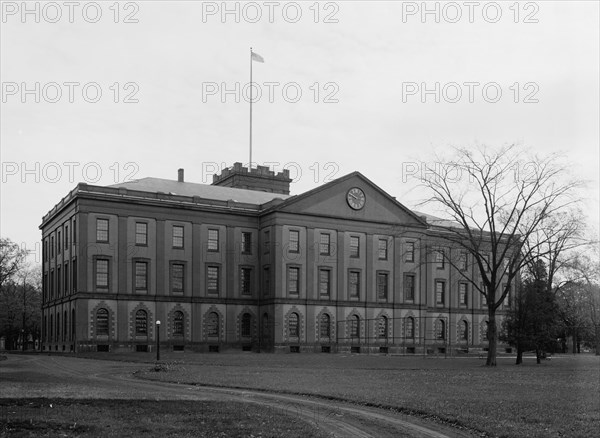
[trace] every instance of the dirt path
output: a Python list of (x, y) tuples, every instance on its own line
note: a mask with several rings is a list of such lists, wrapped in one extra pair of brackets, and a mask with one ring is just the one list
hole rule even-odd
[(0, 362), (0, 397), (40, 397), (126, 399), (239, 401), (261, 405), (275, 411), (302, 419), (335, 437), (426, 437), (434, 438), (455, 437), (471, 437), (465, 432), (435, 424), (427, 423), (421, 420), (393, 412), (307, 397), (269, 393), (246, 390), (176, 384), (136, 379), (132, 373), (145, 366), (138, 363), (117, 362), (57, 356), (27, 355), (10, 355), (7, 361)]

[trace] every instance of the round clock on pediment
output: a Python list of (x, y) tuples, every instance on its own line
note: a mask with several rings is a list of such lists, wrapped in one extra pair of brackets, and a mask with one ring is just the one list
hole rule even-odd
[(366, 196), (362, 189), (354, 187), (347, 191), (347, 196), (346, 196), (348, 204), (351, 208), (355, 210), (359, 210), (363, 208), (365, 204), (366, 200)]

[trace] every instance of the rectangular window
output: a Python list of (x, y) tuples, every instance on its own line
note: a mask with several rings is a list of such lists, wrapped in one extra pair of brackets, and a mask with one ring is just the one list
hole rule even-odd
[(44, 261), (47, 261), (49, 257), (48, 256), (48, 240), (46, 239), (44, 240), (43, 253), (43, 257)]
[(435, 262), (437, 266), (437, 269), (444, 269), (445, 265), (445, 257), (444, 250), (442, 249), (439, 249), (435, 250)]
[(406, 242), (405, 261), (408, 262), (414, 262), (414, 254), (415, 250), (414, 246), (414, 242)]
[(109, 259), (96, 259), (96, 288), (108, 288), (109, 268)]
[(212, 251), (214, 252), (219, 251), (219, 230), (217, 229), (209, 229), (208, 232), (208, 245), (207, 249), (208, 251)]
[(328, 296), (330, 295), (330, 291), (331, 285), (330, 287), (331, 271), (328, 269), (320, 269), (319, 272), (319, 287), (320, 295), (323, 296)]
[(290, 230), (289, 233), (289, 252), (298, 253), (299, 251), (299, 231), (297, 230)]
[(445, 300), (445, 282), (443, 281), (436, 281), (435, 283), (436, 297), (436, 303), (439, 304), (444, 304)]
[(172, 244), (173, 248), (176, 248), (180, 249), (184, 248), (184, 228), (183, 226), (173, 225), (172, 230)]
[(55, 275), (53, 269), (50, 273), (50, 285), (49, 289), (50, 297), (52, 298), (54, 297), (55, 283)]
[(57, 238), (57, 253), (60, 254), (61, 252), (62, 244), (61, 235), (61, 231), (58, 231)]
[(109, 240), (109, 221), (108, 219), (104, 219), (98, 218), (96, 221), (96, 241), (99, 242), (108, 242)]
[(415, 275), (411, 274), (405, 274), (404, 277), (404, 282), (405, 300), (410, 301), (414, 301), (415, 297)]
[(379, 260), (387, 260), (388, 256), (388, 243), (387, 239), (379, 239), (378, 244), (378, 256)]
[(467, 283), (461, 283), (463, 282), (459, 283), (459, 304), (462, 305), (466, 306), (468, 303), (468, 287)]
[(485, 287), (484, 283), (480, 283), (480, 288), (483, 293), (481, 293), (481, 299), (482, 307), (487, 306), (487, 296), (486, 298), (487, 291)]
[(65, 226), (64, 241), (64, 246), (65, 250), (68, 250), (69, 248), (69, 229), (68, 225)]
[(219, 266), (207, 266), (207, 292), (210, 294), (219, 294)]
[(73, 246), (75, 246), (77, 241), (76, 225), (76, 221), (77, 220), (73, 219), (72, 234), (73, 232), (72, 240)]
[(320, 255), (330, 255), (330, 235), (325, 233), (321, 233), (320, 236), (320, 248), (319, 246), (320, 251)]
[(466, 251), (462, 251), (460, 252), (459, 265), (459, 269), (462, 271), (467, 271), (468, 267), (468, 255)]
[(136, 222), (135, 227), (135, 244), (141, 246), (146, 246), (147, 244), (147, 223), (143, 222)]
[(270, 294), (270, 280), (271, 282), (270, 275), (270, 271), (269, 267), (265, 267), (263, 270), (264, 289), (263, 294), (265, 296), (269, 296)]
[(377, 293), (378, 299), (383, 300), (387, 300), (388, 294), (388, 273), (383, 273), (379, 272), (378, 274), (377, 272)]
[(252, 271), (251, 268), (244, 267), (240, 269), (240, 291), (242, 295), (251, 295), (251, 275)]
[(242, 254), (252, 254), (252, 233), (250, 232), (242, 232), (242, 239), (241, 243), (242, 247)]
[(60, 296), (62, 292), (62, 281), (61, 268), (60, 265), (57, 269), (57, 295)]
[(350, 257), (357, 258), (360, 256), (360, 240), (359, 236), (350, 236)]
[[(507, 294), (504, 299), (503, 304), (506, 307), (510, 307), (511, 303), (511, 294), (510, 287), (509, 285), (509, 290)], [(503, 283), (502, 287), (502, 291), (503, 293), (506, 289), (507, 285)]]
[(135, 291), (140, 292), (147, 293), (148, 283), (148, 263), (141, 261), (136, 261), (134, 265), (135, 269)]
[(184, 294), (184, 277), (185, 267), (183, 263), (171, 263), (171, 292), (175, 294)]
[(264, 233), (264, 252), (265, 254), (270, 252), (270, 232), (269, 230), (265, 230)]
[(72, 263), (72, 287), (73, 293), (77, 292), (77, 260), (73, 260)]
[(51, 241), (50, 248), (51, 254), (50, 254), (53, 259), (54, 256), (54, 246), (55, 248), (54, 240), (54, 236), (51, 236)]
[(69, 265), (67, 261), (64, 266), (64, 293), (67, 294), (68, 294), (69, 290), (69, 282), (70, 278), (69, 273)]
[(349, 281), (348, 279), (349, 287), (349, 296), (352, 298), (358, 298), (360, 295), (360, 272), (358, 271), (349, 271)]
[(288, 293), (296, 295), (299, 293), (299, 280), (300, 268), (296, 267), (288, 267)]

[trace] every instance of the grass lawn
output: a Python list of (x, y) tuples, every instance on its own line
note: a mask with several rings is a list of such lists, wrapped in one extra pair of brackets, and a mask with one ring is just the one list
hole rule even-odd
[(103, 400), (41, 399), (0, 399), (0, 437), (157, 437), (297, 437), (325, 437), (316, 428), (277, 409), (245, 403), (191, 401)]
[[(137, 377), (190, 384), (216, 385), (315, 395), (331, 398), (337, 398), (363, 404), (388, 407), (445, 422), (450, 422), (479, 431), (491, 436), (508, 437), (585, 437), (596, 436), (600, 427), (600, 358), (590, 355), (556, 356), (537, 366), (534, 358), (526, 358), (522, 366), (514, 366), (514, 358), (498, 358), (499, 366), (492, 368), (482, 366), (483, 360), (472, 358), (449, 359), (437, 358), (354, 355), (300, 354), (212, 354), (170, 353), (164, 361), (177, 361), (167, 372), (155, 372), (150, 365), (140, 367)], [(134, 356), (134, 359), (152, 361), (149, 356)]]

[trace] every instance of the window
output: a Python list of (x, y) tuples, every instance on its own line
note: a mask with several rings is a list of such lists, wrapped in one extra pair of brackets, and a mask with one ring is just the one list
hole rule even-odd
[(330, 294), (330, 283), (331, 271), (328, 269), (320, 269), (319, 272), (319, 287), (320, 295), (323, 296), (329, 296)]
[(73, 293), (77, 292), (77, 260), (73, 260), (72, 263), (72, 289)]
[(251, 316), (249, 313), (245, 313), (242, 315), (241, 322), (241, 336), (244, 337), (250, 337), (251, 335)]
[(62, 244), (61, 235), (61, 231), (58, 231), (57, 238), (57, 253), (60, 254), (61, 252)]
[(240, 291), (242, 295), (251, 295), (251, 274), (252, 272), (251, 268), (244, 267), (240, 269)]
[(299, 276), (300, 268), (296, 267), (288, 267), (288, 293), (291, 294), (296, 294), (296, 296), (299, 292)]
[(67, 225), (65, 226), (64, 239), (64, 249), (67, 250), (69, 249), (69, 226)]
[(242, 238), (241, 242), (242, 248), (242, 254), (252, 254), (252, 233), (250, 232), (242, 232)]
[(349, 287), (349, 296), (352, 298), (358, 298), (360, 294), (360, 272), (358, 271), (349, 271), (349, 281), (348, 279)]
[(360, 241), (359, 236), (350, 236), (350, 257), (358, 258), (360, 255), (360, 246), (359, 248)]
[(445, 254), (443, 249), (438, 249), (436, 250), (435, 251), (435, 262), (437, 266), (437, 269), (444, 269), (445, 267)]
[(184, 287), (185, 265), (182, 263), (171, 263), (171, 292), (175, 293), (184, 294)]
[(459, 282), (459, 304), (465, 306), (468, 304), (468, 285), (465, 283), (461, 282), (460, 284)]
[(297, 230), (290, 230), (289, 233), (289, 252), (298, 253), (299, 251), (299, 231)]
[(320, 236), (320, 255), (330, 255), (331, 251), (330, 244), (330, 235), (325, 233), (321, 233)]
[(263, 274), (264, 286), (263, 295), (265, 296), (269, 296), (270, 294), (270, 271), (269, 267), (265, 267), (263, 270)]
[(135, 244), (141, 246), (146, 246), (147, 244), (147, 223), (143, 222), (136, 222), (135, 227)]
[(207, 292), (213, 294), (219, 294), (219, 266), (207, 266)]
[(54, 297), (55, 283), (55, 275), (53, 269), (50, 273), (50, 288), (49, 286), (50, 297), (52, 298)]
[(48, 240), (46, 239), (44, 240), (43, 253), (43, 257), (44, 261), (47, 261), (49, 257), (48, 252)]
[(379, 260), (387, 260), (388, 256), (388, 243), (387, 239), (379, 239), (378, 244), (378, 256)]
[(468, 339), (469, 331), (468, 322), (463, 320), (460, 324), (459, 327), (459, 335), (461, 340), (466, 340)]
[(179, 311), (175, 311), (173, 315), (173, 335), (176, 336), (183, 336), (184, 334), (184, 316), (183, 312)]
[(76, 226), (76, 221), (74, 218), (73, 222), (72, 231), (73, 234), (72, 239), (73, 246), (77, 245), (76, 244), (77, 239)]
[(405, 331), (405, 337), (409, 339), (413, 339), (415, 335), (415, 321), (413, 317), (407, 317), (405, 321), (405, 326), (406, 330)]
[(405, 260), (407, 262), (414, 262), (414, 250), (415, 250), (414, 246), (414, 242), (408, 242), (406, 243)]
[(358, 315), (352, 315), (350, 318), (350, 336), (354, 338), (356, 338), (360, 337), (360, 320)]
[(219, 230), (217, 229), (209, 229), (208, 232), (208, 245), (207, 250), (210, 251), (215, 251), (213, 252), (219, 251)]
[(67, 261), (64, 266), (64, 293), (67, 294), (68, 294), (69, 290), (69, 282), (70, 278), (69, 273), (69, 265)]
[[(510, 286), (508, 286), (508, 290), (507, 294), (504, 299), (503, 304), (506, 307), (510, 307), (511, 305), (511, 293)], [(502, 291), (504, 292), (507, 288), (507, 284), (503, 284), (502, 287)]]
[(218, 337), (219, 335), (219, 316), (216, 312), (212, 312), (208, 314), (207, 319), (206, 325), (207, 327), (207, 335), (211, 337)]
[(146, 293), (148, 288), (148, 262), (136, 261), (135, 264), (135, 291), (137, 292)]
[(62, 279), (61, 268), (60, 265), (57, 269), (57, 296), (60, 296), (62, 293)]
[(51, 256), (53, 259), (54, 255), (55, 245), (54, 240), (54, 236), (51, 236), (51, 245), (50, 243)]
[(488, 321), (484, 321), (481, 327), (481, 336), (483, 340), (489, 340), (487, 339), (488, 337), (489, 323)]
[(58, 341), (60, 338), (60, 313), (57, 313), (56, 316), (56, 340)]
[(410, 301), (414, 301), (415, 297), (415, 275), (411, 274), (405, 274), (404, 277), (404, 284), (405, 300)]
[(99, 242), (108, 242), (109, 240), (109, 221), (108, 219), (104, 219), (98, 218), (96, 221), (96, 241)]
[(147, 312), (144, 310), (138, 310), (135, 315), (135, 334), (138, 336), (146, 336), (148, 332), (147, 329)]
[(468, 255), (466, 251), (461, 251), (460, 254), (458, 266), (461, 271), (467, 271), (468, 267)]
[(436, 303), (439, 304), (444, 304), (445, 300), (445, 282), (443, 281), (437, 281), (435, 282), (436, 290)]
[(184, 248), (184, 227), (182, 226), (174, 225), (172, 228), (172, 244), (173, 248), (177, 248), (180, 249)]
[(292, 337), (299, 337), (299, 317), (297, 313), (294, 312), (289, 315), (288, 322), (288, 328), (289, 336)]
[[(64, 341), (68, 333), (68, 315), (66, 309), (63, 313), (63, 323), (62, 340)], [(64, 350), (64, 345), (63, 348)]]
[(439, 318), (436, 322), (435, 333), (436, 339), (440, 340), (444, 340), (446, 336), (445, 335), (445, 321)]
[(377, 272), (377, 289), (378, 299), (382, 300), (386, 300), (388, 296), (388, 274), (379, 272), (378, 274)]
[(482, 283), (480, 283), (480, 288), (482, 292), (481, 295), (481, 302), (482, 306), (487, 306), (488, 304), (487, 295), (487, 291), (484, 284)]
[(377, 335), (379, 338), (383, 339), (387, 339), (388, 337), (388, 319), (387, 317), (382, 315), (378, 320)]
[(320, 327), (319, 331), (321, 339), (322, 338), (330, 338), (331, 330), (331, 320), (329, 315), (327, 314), (322, 314), (320, 320)]
[(108, 310), (104, 308), (99, 308), (96, 313), (96, 335), (103, 336), (109, 336), (109, 315)]
[(264, 233), (264, 252), (265, 254), (270, 252), (270, 232), (269, 230), (265, 230)]
[(54, 328), (53, 323), (53, 316), (51, 313), (50, 317), (49, 332), (51, 342), (53, 338), (53, 332)]

